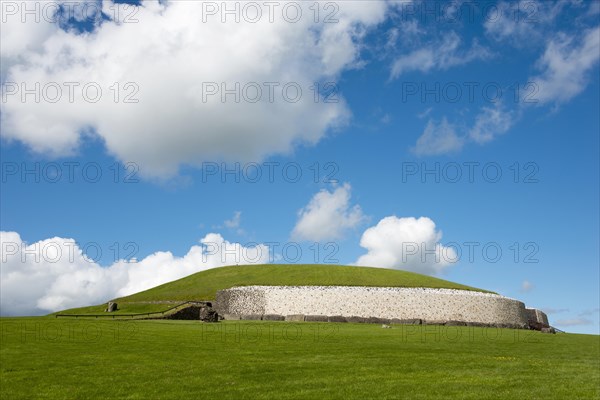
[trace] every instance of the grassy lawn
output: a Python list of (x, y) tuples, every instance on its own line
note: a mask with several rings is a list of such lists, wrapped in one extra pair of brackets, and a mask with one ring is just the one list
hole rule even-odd
[(600, 395), (600, 336), (565, 334), (550, 335), (533, 331), (464, 327), (422, 326), (394, 326), (391, 330), (368, 324), (333, 324), (250, 321), (229, 321), (216, 324), (205, 324), (194, 321), (153, 321), (71, 320), (40, 317), (36, 318), (1, 318), (2, 338), (0, 352), (1, 399), (290, 399), (294, 398), (387, 399), (598, 399)]

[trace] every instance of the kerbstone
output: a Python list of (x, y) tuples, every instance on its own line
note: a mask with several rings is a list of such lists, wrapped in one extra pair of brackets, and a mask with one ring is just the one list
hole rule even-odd
[(301, 322), (305, 321), (305, 316), (301, 314), (298, 314), (294, 315), (286, 315), (285, 320), (286, 321)]

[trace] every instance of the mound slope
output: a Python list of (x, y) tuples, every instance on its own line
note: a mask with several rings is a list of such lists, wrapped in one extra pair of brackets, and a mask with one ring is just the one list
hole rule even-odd
[[(428, 276), (406, 271), (367, 267), (335, 265), (299, 264), (290, 265), (280, 264), (265, 264), (261, 265), (230, 266), (211, 269), (193, 274), (183, 278), (137, 293), (116, 299), (120, 309), (127, 311), (128, 305), (132, 303), (149, 302), (177, 302), (207, 300), (214, 300), (217, 291), (234, 287), (251, 286), (345, 286), (402, 287), (413, 287), (440, 288), (487, 292), (488, 291)], [(95, 306), (64, 311), (70, 313), (88, 313), (93, 310), (97, 312), (104, 306)]]
[(121, 302), (144, 301), (176, 301), (199, 300), (215, 300), (216, 291), (233, 287), (262, 285), (263, 286), (363, 286), (386, 287), (420, 287), (457, 289), (487, 292), (483, 290), (436, 278), (411, 272), (378, 268), (335, 265), (294, 265), (266, 264), (260, 265), (230, 266), (206, 270), (169, 283), (115, 300)]

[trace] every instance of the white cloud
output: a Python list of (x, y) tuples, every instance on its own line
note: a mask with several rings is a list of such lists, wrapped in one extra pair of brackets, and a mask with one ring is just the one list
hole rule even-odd
[(559, 326), (573, 326), (588, 325), (593, 324), (591, 323), (593, 322), (588, 319), (584, 318), (573, 318), (569, 319), (566, 319), (558, 320), (554, 323)]
[(292, 238), (296, 240), (320, 241), (340, 239), (346, 231), (359, 225), (365, 218), (359, 205), (351, 206), (350, 202), (351, 192), (351, 187), (347, 182), (342, 186), (336, 188), (332, 193), (326, 190), (322, 190), (313, 196), (308, 205), (299, 211), (299, 218), (292, 232)]
[[(297, 23), (286, 22), (282, 17), (282, 3), (276, 9), (274, 22), (269, 21), (267, 7), (258, 23), (242, 22), (221, 23), (220, 16), (203, 16), (203, 2), (174, 1), (170, 2), (145, 1), (134, 16), (138, 23), (110, 20), (98, 25), (92, 33), (82, 35), (40, 24), (25, 39), (25, 53), (19, 32), (30, 29), (13, 21), (3, 26), (3, 59), (12, 58), (4, 80), (34, 88), (36, 84), (58, 83), (63, 95), (55, 104), (45, 101), (35, 102), (32, 95), (23, 103), (19, 95), (9, 95), (3, 106), (1, 123), (3, 139), (22, 141), (34, 151), (59, 157), (76, 151), (87, 132), (94, 132), (117, 159), (138, 163), (142, 175), (162, 178), (175, 174), (181, 164), (195, 165), (206, 160), (256, 161), (271, 154), (292, 152), (295, 143), (316, 144), (328, 131), (346, 123), (350, 113), (343, 99), (336, 103), (315, 102), (310, 88), (316, 81), (333, 80), (343, 71), (356, 65), (359, 60), (360, 43), (367, 30), (384, 19), (387, 7), (385, 1), (339, 2), (338, 23), (323, 23), (325, 12), (317, 25), (309, 3), (302, 3), (302, 16)], [(254, 97), (257, 85), (263, 92), (259, 102), (235, 101), (231, 94), (223, 104), (219, 95), (202, 98), (207, 82), (226, 83), (228, 88), (250, 83), (248, 97)], [(285, 100), (282, 94), (283, 84), (296, 82), (304, 93), (295, 104)], [(103, 93), (97, 103), (85, 102), (82, 88), (89, 82), (97, 83)], [(76, 82), (73, 103), (69, 98), (69, 90), (64, 82)], [(266, 82), (277, 82), (272, 103)], [(111, 2), (103, 2), (107, 15), (114, 15)], [(138, 103), (124, 103), (124, 98), (131, 93)], [(118, 86), (119, 102), (113, 101)], [(92, 98), (96, 91), (92, 88), (87, 94)], [(54, 96), (54, 87), (46, 98)]]
[(432, 107), (428, 107), (427, 109), (422, 112), (417, 114), (417, 118), (422, 119), (426, 117), (430, 114), (433, 109)]
[(450, 247), (444, 247), (440, 242), (442, 235), (441, 231), (436, 230), (436, 225), (432, 220), (426, 217), (414, 218), (399, 218), (395, 216), (388, 216), (379, 221), (377, 225), (369, 228), (364, 232), (360, 241), (361, 247), (367, 248), (367, 254), (360, 256), (356, 263), (357, 265), (400, 269), (426, 274), (436, 274), (441, 272), (450, 265), (459, 260), (456, 251)]
[(499, 102), (495, 107), (483, 107), (481, 112), (476, 117), (474, 126), (469, 130), (469, 138), (479, 144), (483, 144), (492, 141), (497, 136), (505, 133), (509, 130), (513, 123), (513, 112), (503, 110)]
[(559, 313), (568, 312), (569, 310), (570, 309), (560, 308), (543, 308), (542, 311), (547, 314), (555, 314)]
[[(597, 317), (600, 312), (600, 308), (594, 308), (592, 309), (584, 310), (583, 312), (579, 313), (577, 317), (563, 319), (556, 321), (555, 325), (564, 326), (572, 326), (589, 325), (593, 324), (593, 321), (585, 317)], [(560, 309), (556, 312), (564, 312), (569, 311), (568, 309)]]
[(403, 45), (405, 44), (407, 40), (414, 40), (424, 33), (424, 30), (420, 28), (417, 20), (415, 19), (409, 20), (401, 19), (396, 22), (396, 26), (390, 29), (386, 34), (387, 40), (384, 47), (389, 51), (397, 48), (398, 44)]
[(530, 282), (526, 280), (524, 280), (521, 285), (521, 291), (524, 292), (530, 292), (534, 287), (534, 285)]
[(552, 24), (563, 11), (564, 8), (570, 5), (576, 7), (578, 6), (573, 2), (562, 0), (557, 1), (519, 0), (520, 1), (499, 2), (494, 9), (489, 7), (484, 26), (487, 35), (498, 41), (507, 41), (517, 47), (521, 47), (536, 44), (543, 39), (547, 30), (552, 28)]
[(252, 264), (269, 262), (269, 250), (267, 246), (245, 247), (238, 243), (227, 242), (220, 234), (210, 233), (200, 240), (200, 245), (192, 246), (186, 255), (182, 257), (175, 256), (170, 252), (156, 252), (135, 263), (120, 260), (107, 267), (102, 267), (85, 255), (73, 239), (56, 237), (29, 244), (23, 242), (19, 234), (15, 232), (0, 232), (1, 255), (0, 284), (0, 315), (29, 315), (42, 314), (68, 308), (97, 304), (116, 297), (132, 294), (200, 271), (225, 265), (240, 264)]
[(466, 50), (461, 50), (461, 40), (459, 35), (452, 31), (445, 36), (441, 41), (420, 48), (399, 57), (395, 60), (392, 66), (390, 78), (394, 79), (407, 72), (416, 71), (427, 72), (434, 69), (444, 70), (454, 66), (463, 65), (477, 59), (486, 59), (491, 56), (490, 52), (475, 41), (470, 49)]
[(579, 316), (587, 316), (598, 315), (600, 312), (600, 308), (592, 308), (594, 309), (589, 309), (584, 311), (579, 314)]
[[(561, 104), (568, 101), (583, 91), (587, 86), (591, 69), (595, 67), (600, 59), (600, 26), (586, 31), (579, 37), (561, 33), (553, 36), (547, 44), (545, 52), (537, 62), (537, 67), (541, 70), (541, 74), (529, 79), (533, 92), (529, 90), (521, 92), (525, 96), (523, 104), (536, 102), (540, 104), (551, 103)], [(454, 124), (448, 123), (445, 117), (439, 125), (430, 118), (424, 130), (412, 150), (416, 155), (436, 155), (457, 152), (468, 142), (474, 142), (481, 145), (488, 143), (505, 133), (512, 127), (521, 110), (514, 111), (504, 108), (502, 102), (496, 102), (494, 106), (482, 107), (476, 117), (472, 126), (460, 133)], [(552, 21), (562, 6), (554, 5), (544, 15), (540, 23)], [(504, 29), (518, 35), (509, 29), (531, 29), (512, 26), (516, 22), (511, 20), (510, 25), (498, 25), (495, 29)], [(517, 6), (504, 4), (499, 7), (507, 7), (511, 10)], [(423, 68), (430, 64), (424, 63)]]
[[(540, 6), (537, 2), (528, 0), (528, 4), (522, 1), (501, 2), (497, 4), (495, 13), (490, 12), (484, 23), (485, 30), (487, 34), (498, 41), (507, 40), (512, 40), (516, 46), (522, 43), (528, 43), (522, 39), (529, 37), (537, 36), (537, 32), (532, 21), (528, 20), (534, 18), (536, 20), (540, 17), (531, 15)], [(528, 6), (533, 9), (527, 12), (524, 6)]]
[(429, 120), (422, 135), (418, 139), (415, 146), (412, 150), (416, 155), (435, 155), (456, 152), (461, 150), (464, 144), (464, 138), (458, 136), (454, 126), (448, 123), (447, 119), (443, 118), (440, 124), (436, 124), (433, 120)]
[(543, 72), (539, 75), (529, 79), (537, 85), (538, 92), (533, 95), (542, 104), (551, 102), (559, 104), (567, 102), (585, 89), (589, 80), (588, 76), (592, 68), (594, 68), (600, 59), (600, 27), (587, 30), (580, 38), (562, 33), (556, 35), (547, 43), (545, 52), (537, 63), (538, 68)]
[(231, 219), (227, 220), (224, 221), (224, 223), (227, 228), (236, 229), (240, 227), (241, 217), (241, 213), (240, 211), (236, 211)]
[(446, 154), (459, 152), (468, 142), (474, 142), (481, 145), (490, 142), (498, 136), (507, 132), (513, 124), (515, 116), (513, 112), (505, 110), (499, 102), (493, 107), (482, 107), (480, 111), (476, 116), (472, 128), (464, 128), (464, 133), (458, 132), (458, 128), (453, 124), (448, 122), (445, 116), (438, 125), (433, 119), (429, 119), (424, 131), (418, 139), (411, 151), (417, 155), (422, 156)]
[[(0, 58), (2, 66), (0, 81), (4, 82), (8, 71), (13, 65), (25, 64), (43, 50), (44, 44), (50, 37), (62, 34), (61, 26), (71, 17), (78, 21), (100, 18), (100, 12), (102, 5), (102, 0), (82, 0), (75, 2), (67, 0), (44, 1), (23, 3), (13, 2), (1, 2), (2, 17), (0, 27), (2, 34), (2, 46), (0, 46)], [(61, 5), (65, 10), (61, 13), (54, 13)]]
[(54, 34), (60, 29), (58, 25), (46, 19), (40, 19), (36, 21), (35, 17), (31, 16), (22, 20), (20, 11), (20, 4), (4, 2), (1, 4), (2, 12), (2, 18), (0, 24), (2, 31), (2, 45), (0, 48), (0, 55), (2, 62), (3, 70), (15, 63), (31, 56), (31, 52), (36, 52), (41, 50), (46, 39)]

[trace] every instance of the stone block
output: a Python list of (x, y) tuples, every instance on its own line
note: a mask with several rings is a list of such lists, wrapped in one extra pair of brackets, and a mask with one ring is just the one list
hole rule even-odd
[(422, 320), (422, 324), (425, 325), (443, 325), (447, 322), (443, 320)]
[(304, 321), (309, 322), (328, 322), (328, 317), (323, 315), (306, 315)]
[(262, 320), (262, 315), (258, 314), (244, 314), (246, 315), (241, 315), (240, 318), (242, 320)]
[(479, 327), (490, 327), (490, 324), (478, 322), (474, 322), (468, 321), (467, 323), (466, 321), (466, 326)]
[(346, 318), (348, 323), (366, 323), (368, 319), (368, 318), (356, 316), (351, 316)]
[(412, 325), (421, 325), (422, 321), (421, 319), (398, 319), (394, 318), (390, 320), (392, 324)]
[(367, 323), (378, 324), (387, 324), (391, 323), (391, 319), (380, 318), (376, 317), (368, 317), (366, 321)]
[(450, 320), (445, 323), (446, 326), (467, 326), (467, 322), (462, 321), (458, 321)]
[(295, 315), (289, 315), (285, 316), (285, 321), (300, 322), (306, 321), (305, 320), (305, 316), (301, 314), (297, 314)]
[(262, 319), (266, 321), (283, 321), (285, 320), (285, 316), (276, 314), (265, 314)]

